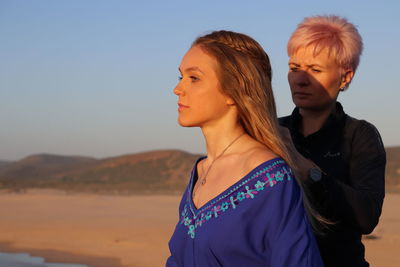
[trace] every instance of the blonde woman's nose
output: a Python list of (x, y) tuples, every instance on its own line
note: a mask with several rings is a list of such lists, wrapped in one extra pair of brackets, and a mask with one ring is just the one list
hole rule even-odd
[(179, 84), (173, 89), (173, 93), (178, 96), (181, 95), (185, 94), (184, 93), (184, 92), (180, 85)]

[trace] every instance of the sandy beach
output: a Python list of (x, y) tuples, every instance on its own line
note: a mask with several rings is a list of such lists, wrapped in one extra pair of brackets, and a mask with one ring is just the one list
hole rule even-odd
[[(26, 193), (18, 194), (0, 193), (0, 251), (7, 252), (27, 252), (35, 256), (45, 257), (47, 261), (87, 264), (92, 267), (148, 267), (165, 266), (165, 260), (168, 255), (167, 243), (178, 218), (177, 208), (180, 200), (180, 196), (119, 196), (84, 194), (68, 194), (60, 191), (44, 190), (31, 190)], [(367, 251), (367, 258), (372, 266), (392, 267), (400, 265), (400, 255), (397, 250), (400, 246), (400, 214), (398, 210), (400, 203), (400, 195), (388, 194), (386, 198), (381, 222), (369, 239), (364, 239)]]

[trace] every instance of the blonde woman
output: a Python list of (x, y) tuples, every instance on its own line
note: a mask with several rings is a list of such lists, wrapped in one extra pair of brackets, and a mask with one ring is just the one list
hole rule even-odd
[(324, 235), (316, 236), (325, 266), (339, 267), (369, 266), (364, 257), (365, 252), (360, 235), (370, 233), (378, 223), (384, 198), (385, 152), (381, 138), (375, 127), (366, 121), (353, 118), (345, 113), (342, 106), (337, 100), (338, 96), (349, 87), (358, 66), (362, 49), (362, 39), (355, 26), (343, 18), (336, 16), (317, 16), (306, 18), (300, 23), (288, 42), (289, 68), (288, 77), (293, 101), (296, 107), (291, 115), (281, 119), (281, 124), (289, 129), (295, 146), (302, 155), (291, 153), (296, 158), (310, 197), (319, 213), (333, 223)]
[(271, 69), (268, 56), (257, 42), (244, 34), (226, 31), (217, 31), (198, 38), (183, 58), (179, 68), (181, 79), (174, 91), (178, 98), (178, 121), (181, 126), (201, 128), (206, 144), (207, 156), (199, 158), (193, 168), (188, 186), (182, 198), (179, 209), (179, 220), (169, 244), (171, 255), (167, 261), (167, 266), (274, 266), (322, 266), (319, 252), (303, 204), (302, 192), (290, 167), (292, 161), (281, 139), (271, 84)]

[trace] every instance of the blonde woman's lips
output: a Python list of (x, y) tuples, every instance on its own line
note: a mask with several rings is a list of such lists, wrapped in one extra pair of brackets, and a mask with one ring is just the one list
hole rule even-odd
[(181, 111), (187, 108), (189, 108), (189, 106), (184, 105), (180, 103), (178, 103), (178, 111)]

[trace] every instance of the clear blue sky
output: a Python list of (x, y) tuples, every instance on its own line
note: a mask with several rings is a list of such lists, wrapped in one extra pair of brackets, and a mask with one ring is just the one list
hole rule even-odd
[(176, 149), (204, 153), (204, 143), (199, 129), (182, 128), (176, 123), (177, 113), (176, 98), (172, 92), (179, 74), (177, 68), (183, 55), (195, 37), (211, 30), (228, 29), (248, 34), (260, 42), (270, 56), (274, 72), (273, 83), (279, 115), (287, 115), (293, 108), (286, 77), (287, 67), (286, 42), (298, 23), (306, 16), (322, 14), (335, 14), (344, 16), (357, 25), (364, 40), (365, 47), (360, 66), (351, 86), (339, 99), (350, 115), (370, 121), (380, 130), (386, 146), (400, 145), (400, 92), (397, 65), (400, 61), (400, 2), (396, 0), (386, 1), (337, 0), (333, 1), (236, 1), (230, 0), (208, 1), (103, 1), (93, 0), (43, 1), (0, 0), (0, 160), (16, 160), (32, 154), (45, 153), (106, 157), (157, 149)]

